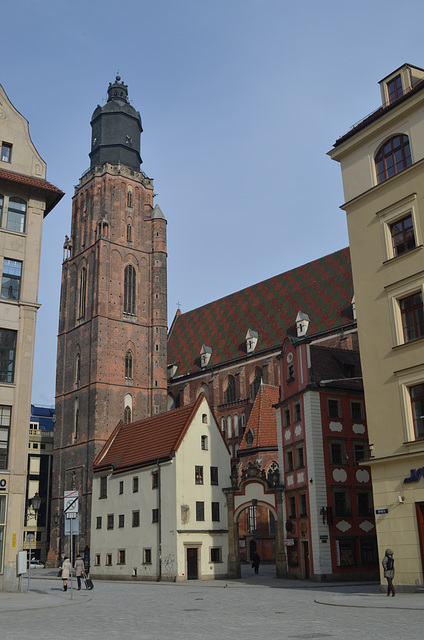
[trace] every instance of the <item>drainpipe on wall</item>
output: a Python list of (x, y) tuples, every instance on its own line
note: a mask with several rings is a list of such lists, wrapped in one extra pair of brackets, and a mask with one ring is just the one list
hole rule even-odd
[(161, 546), (162, 542), (161, 521), (161, 476), (159, 460), (157, 460), (158, 486), (158, 497), (157, 501), (158, 515), (158, 551), (157, 555), (158, 557), (158, 561), (157, 582), (161, 581), (162, 575), (162, 551)]

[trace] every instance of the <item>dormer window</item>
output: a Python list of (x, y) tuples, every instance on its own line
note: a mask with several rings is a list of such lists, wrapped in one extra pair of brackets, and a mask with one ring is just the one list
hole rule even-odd
[(200, 363), (202, 368), (206, 367), (208, 365), (212, 355), (212, 348), (207, 346), (203, 344), (200, 353)]
[(246, 349), (247, 353), (251, 353), (255, 350), (258, 340), (258, 334), (256, 331), (252, 330), (249, 328), (248, 330), (245, 338), (246, 342)]
[(308, 314), (299, 311), (296, 317), (296, 321), (297, 337), (301, 337), (305, 336), (308, 330), (310, 322), (310, 318), (309, 318)]
[(251, 446), (253, 445), (254, 437), (254, 433), (253, 429), (249, 429), (249, 430), (246, 436), (246, 445), (250, 447)]
[(390, 80), (387, 84), (387, 89), (389, 101), (390, 105), (391, 104), (401, 97), (402, 97), (403, 93), (401, 78), (400, 74)]

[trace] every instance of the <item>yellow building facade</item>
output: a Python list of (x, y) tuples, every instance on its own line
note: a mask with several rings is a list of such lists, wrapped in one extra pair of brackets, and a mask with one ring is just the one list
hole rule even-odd
[(24, 515), (27, 480), (27, 467), (33, 362), (36, 318), (38, 307), (38, 289), (42, 228), (43, 219), (62, 197), (64, 193), (46, 181), (46, 165), (35, 148), (30, 138), (27, 120), (15, 109), (0, 85), (0, 264), (1, 280), (0, 303), (0, 591), (16, 591), (18, 587), (16, 564), (17, 552), (23, 548)]
[(382, 584), (384, 581), (381, 564), (386, 548), (393, 549), (395, 560), (395, 581), (401, 590), (413, 590), (424, 582), (424, 245), (424, 70), (406, 64), (380, 81), (382, 106), (339, 139), (329, 153), (341, 166), (348, 226), (362, 367), (363, 373), (371, 457), (367, 463), (371, 466)]

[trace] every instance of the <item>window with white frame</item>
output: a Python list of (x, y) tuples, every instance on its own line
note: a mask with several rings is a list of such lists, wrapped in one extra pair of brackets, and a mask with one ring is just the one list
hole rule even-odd
[(1, 289), (1, 297), (10, 300), (19, 300), (20, 296), (22, 269), (22, 262), (20, 261), (4, 258), (3, 263), (3, 267)]
[(414, 193), (377, 212), (380, 224), (383, 244), (383, 261), (387, 261), (400, 256), (414, 249), (421, 244), (421, 231), (417, 214), (417, 195)]
[(423, 303), (424, 283), (423, 274), (417, 274), (393, 285), (386, 287), (388, 298), (390, 316), (394, 346), (398, 346), (424, 337), (424, 308)]

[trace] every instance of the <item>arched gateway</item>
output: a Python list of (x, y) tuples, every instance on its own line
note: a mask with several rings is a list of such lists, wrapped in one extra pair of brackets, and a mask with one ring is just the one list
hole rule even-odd
[(272, 513), (275, 519), (276, 543), (276, 577), (287, 577), (287, 570), (284, 540), (283, 497), (284, 487), (279, 484), (279, 471), (274, 472), (269, 480), (266, 479), (264, 471), (255, 465), (250, 463), (243, 472), (240, 480), (236, 471), (231, 475), (232, 487), (223, 490), (226, 495), (228, 512), (228, 578), (241, 578), (238, 529), (238, 519), (242, 511), (251, 506), (262, 506), (268, 508)]

